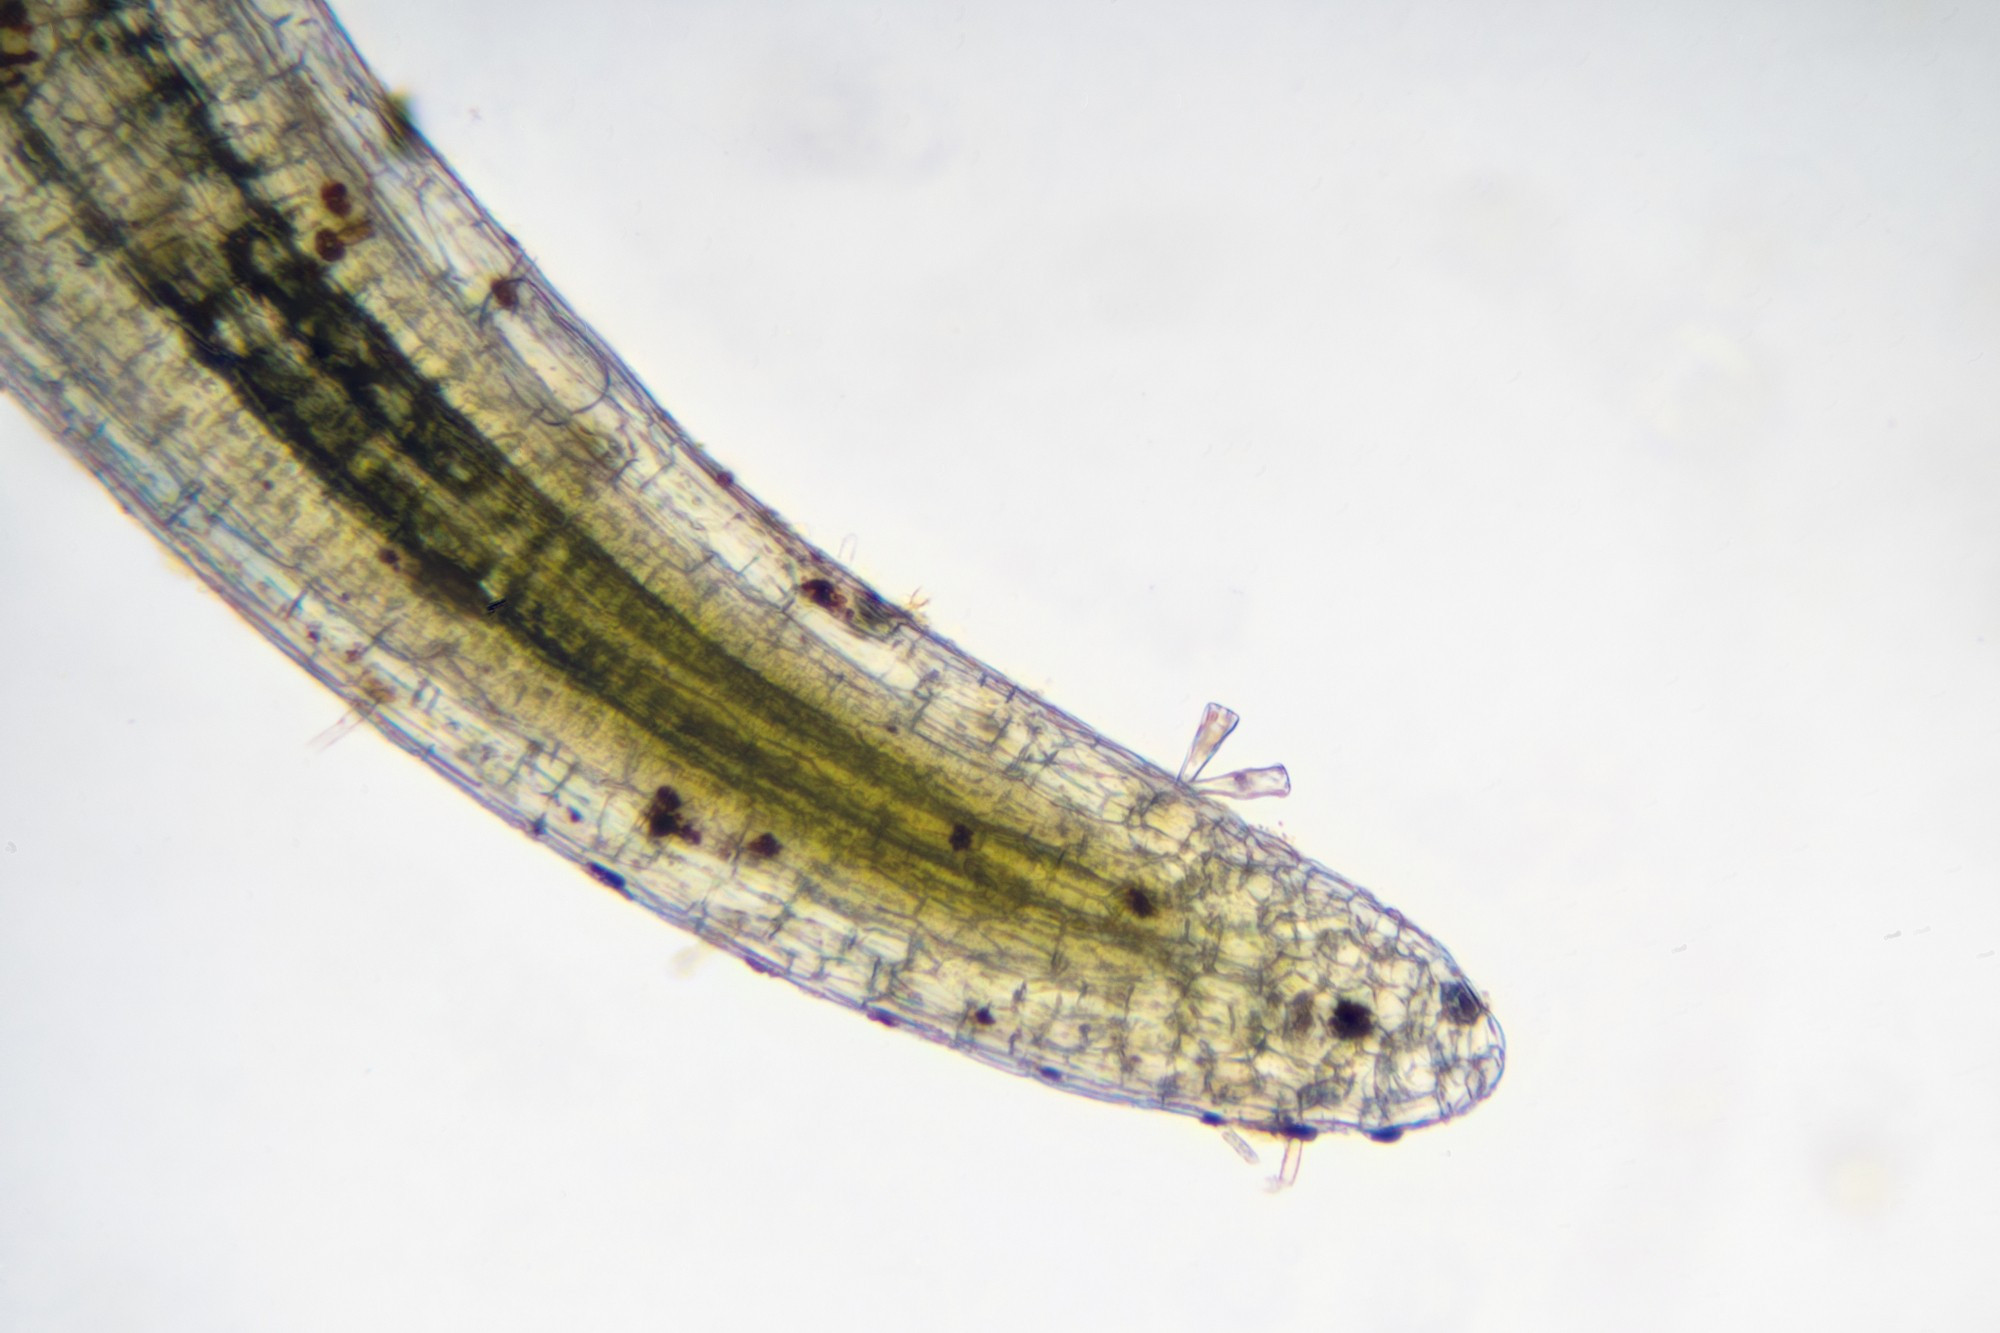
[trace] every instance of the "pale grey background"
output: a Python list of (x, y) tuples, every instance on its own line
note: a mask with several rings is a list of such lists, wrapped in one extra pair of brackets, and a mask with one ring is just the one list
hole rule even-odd
[(0, 448), (0, 1326), (10, 1330), (697, 1329), (1966, 1329), (1990, 1319), (2000, 1157), (2000, 461), (1995, 388), (2000, 339), (2000, 9), (1946, 4), (426, 4), (352, 0), (350, 29), (472, 185), (684, 422), (755, 490), (895, 597), (922, 588), (937, 627), (1111, 735), (1170, 765), (1209, 697), (1247, 717), (1225, 760), (1290, 764), (1297, 794), (1253, 811), (1436, 931), (1489, 993), (1513, 1041), (1507, 1083), (1476, 1115), (1396, 1145), (1317, 1144), (1298, 1190), (1273, 1198), (1209, 1131), (1006, 1078), (711, 959), (500, 825), (365, 731), (316, 745), (342, 711), (166, 560), (65, 455), (9, 416)]

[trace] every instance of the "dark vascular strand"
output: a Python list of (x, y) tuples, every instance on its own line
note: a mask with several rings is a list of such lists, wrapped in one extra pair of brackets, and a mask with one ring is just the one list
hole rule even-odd
[[(122, 113), (146, 131), (135, 137), (132, 172), (153, 176), (157, 159), (176, 162), (181, 178), (226, 182), (234, 201), (199, 220), (212, 226), (210, 245), (189, 244), (190, 219), (144, 222), (116, 217), (66, 158), (66, 123), (45, 128), (48, 105), (15, 94), (4, 99), (27, 152), (52, 187), (67, 190), (150, 302), (178, 323), (193, 357), (229, 386), (242, 406), (338, 503), (380, 533), (382, 563), (403, 572), (431, 604), (498, 626), (580, 692), (610, 705), (663, 743), (662, 748), (795, 830), (869, 829), (837, 852), (909, 884), (933, 883), (991, 907), (1043, 897), (1048, 877), (1031, 878), (990, 860), (966, 874), (973, 829), (947, 815), (937, 783), (722, 648), (658, 592), (643, 585), (544, 492), (398, 348), (394, 334), (332, 281), (332, 272), (370, 232), (348, 181), (325, 180), (316, 199), (328, 220), (305, 236), (257, 191), (265, 173), (216, 128), (209, 95), (134, 12), (113, 10), (97, 18), (83, 42), (105, 62), (129, 67), (103, 85), (131, 87), (136, 69), (152, 100)], [(701, 834), (665, 786), (644, 814), (647, 834), (697, 843)], [(804, 580), (799, 592), (817, 608), (858, 616), (860, 607), (831, 577)], [(1071, 860), (1060, 873), (1077, 896), (1107, 896), (1087, 867)], [(488, 292), (502, 310), (518, 305), (519, 283), (496, 278)], [(780, 839), (768, 832), (745, 848), (755, 857), (777, 856)], [(891, 614), (868, 596), (870, 626)]]

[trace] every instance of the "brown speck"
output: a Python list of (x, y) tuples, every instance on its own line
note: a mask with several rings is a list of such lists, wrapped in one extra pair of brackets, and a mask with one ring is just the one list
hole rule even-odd
[(345, 218), (353, 212), (353, 204), (348, 190), (344, 183), (337, 181), (328, 181), (320, 188), (320, 199), (326, 210), (336, 217)]
[(32, 24), (28, 16), (24, 0), (7, 0), (0, 4), (0, 28), (26, 33), (32, 30)]
[(673, 788), (663, 785), (658, 787), (644, 815), (645, 825), (649, 837), (659, 839), (684, 833), (684, 822), (679, 813), (683, 801)]
[(715, 480), (724, 487), (733, 487), (735, 483), (733, 472), (726, 470), (717, 472)]
[(1351, 999), (1342, 999), (1336, 1003), (1328, 1025), (1333, 1035), (1344, 1040), (1357, 1040), (1367, 1036), (1374, 1028), (1374, 1015), (1366, 1005)]
[(1143, 887), (1129, 885), (1124, 891), (1123, 897), (1126, 906), (1133, 916), (1142, 919), (1150, 918), (1157, 914), (1159, 906), (1151, 893)]
[(511, 312), (517, 310), (520, 304), (519, 292), (523, 279), (503, 277), (493, 279), (489, 286), (489, 291), (494, 303), (504, 310)]
[(339, 235), (329, 230), (322, 228), (316, 231), (314, 237), (314, 248), (319, 257), (329, 264), (338, 261), (346, 253), (346, 244)]
[(1469, 1024), (1481, 1016), (1486, 1010), (1478, 994), (1464, 981), (1453, 980), (1440, 987), (1440, 1002), (1443, 1015), (1448, 1021), (1459, 1024)]
[(778, 855), (783, 848), (780, 842), (771, 832), (764, 832), (749, 842), (744, 849), (751, 855), (760, 859), (769, 859)]
[(399, 553), (392, 547), (383, 547), (378, 552), (378, 560), (385, 565), (393, 569), (400, 567), (401, 559)]
[(804, 581), (800, 585), (800, 592), (823, 610), (838, 611), (845, 607), (846, 599), (838, 587), (828, 579), (815, 577)]
[(1300, 992), (1289, 1004), (1284, 1024), (1284, 1032), (1287, 1037), (1296, 1039), (1305, 1036), (1312, 1029), (1314, 1022), (1314, 995), (1309, 992)]
[(963, 852), (969, 850), (972, 844), (973, 836), (971, 829), (962, 823), (954, 823), (949, 836), (949, 844), (953, 851)]

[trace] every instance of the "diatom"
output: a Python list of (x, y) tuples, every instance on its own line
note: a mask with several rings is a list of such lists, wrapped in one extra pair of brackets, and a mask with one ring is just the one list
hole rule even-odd
[(606, 888), (798, 988), (1050, 1087), (1303, 1141), (1339, 1129), (1383, 1139), (1466, 1112), (1498, 1084), (1505, 1044), (1483, 998), (1443, 948), (1401, 915), (1223, 804), (1289, 789), (1282, 768), (1201, 776), (1235, 717), (1212, 706), (1177, 774), (1130, 753), (940, 638), (794, 533), (678, 428), (465, 189), (317, 4), (200, 0), (10, 3), (0, 4), (0, 370), (10, 392), (246, 619), (395, 742)]

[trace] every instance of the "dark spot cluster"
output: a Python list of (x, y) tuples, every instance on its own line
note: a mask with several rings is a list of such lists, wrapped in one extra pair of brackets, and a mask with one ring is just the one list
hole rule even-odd
[(1143, 920), (1154, 917), (1160, 910), (1158, 902), (1148, 889), (1138, 886), (1127, 886), (1123, 892), (1123, 898), (1126, 908), (1135, 917)]
[(846, 599), (840, 588), (831, 580), (821, 577), (805, 579), (799, 586), (799, 591), (819, 608), (836, 613), (846, 607)]
[(973, 834), (971, 829), (963, 823), (954, 823), (949, 836), (949, 845), (953, 851), (962, 852), (968, 851), (971, 847), (973, 842)]
[(1485, 1006), (1475, 991), (1466, 983), (1460, 980), (1452, 980), (1440, 987), (1439, 996), (1442, 1015), (1448, 1021), (1461, 1025), (1472, 1023), (1484, 1014)]
[(337, 181), (328, 181), (320, 188), (320, 198), (323, 206), (329, 213), (338, 218), (345, 218), (351, 215), (353, 208), (352, 198), (345, 183)]
[(769, 831), (760, 834), (745, 845), (745, 852), (758, 859), (767, 860), (775, 857), (782, 851), (782, 843)]
[(1359, 1040), (1369, 1035), (1374, 1029), (1374, 1014), (1364, 1003), (1350, 999), (1342, 999), (1336, 1003), (1329, 1024), (1329, 1029), (1334, 1036), (1343, 1040)]
[(698, 846), (702, 840), (699, 831), (683, 814), (683, 800), (673, 788), (663, 785), (658, 787), (645, 812), (644, 821), (648, 836), (656, 840), (673, 837)]

